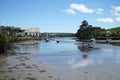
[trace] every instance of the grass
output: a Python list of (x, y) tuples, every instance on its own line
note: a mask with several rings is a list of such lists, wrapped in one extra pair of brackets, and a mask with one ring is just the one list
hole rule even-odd
[(120, 31), (120, 27), (116, 27), (116, 28), (107, 29), (107, 31), (110, 31), (112, 33), (118, 33), (116, 32)]

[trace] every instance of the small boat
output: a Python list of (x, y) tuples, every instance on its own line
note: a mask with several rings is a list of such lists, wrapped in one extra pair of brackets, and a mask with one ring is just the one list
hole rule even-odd
[(57, 40), (56, 43), (57, 43), (61, 42)]
[(47, 38), (44, 40), (47, 42), (49, 42), (49, 39)]

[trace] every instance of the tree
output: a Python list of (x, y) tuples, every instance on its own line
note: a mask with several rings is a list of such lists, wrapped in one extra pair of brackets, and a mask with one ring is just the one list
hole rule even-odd
[(4, 53), (6, 48), (9, 43), (8, 36), (4, 34), (0, 31), (0, 53)]
[(77, 37), (80, 39), (87, 39), (94, 38), (101, 37), (105, 36), (106, 30), (101, 28), (102, 27), (92, 27), (92, 25), (89, 25), (87, 21), (85, 19), (80, 26), (80, 27), (77, 32), (76, 34), (76, 38)]
[(0, 26), (0, 53), (4, 53), (6, 50), (7, 49), (10, 47), (10, 42), (16, 41), (15, 40), (16, 38), (15, 33), (21, 32), (25, 30), (21, 30), (21, 29), (17, 27), (7, 26)]
[(25, 31), (19, 28), (20, 27), (8, 26), (0, 26), (0, 28), (4, 34), (8, 35), (9, 36), (15, 36), (15, 34), (20, 32), (24, 32)]
[(80, 27), (77, 32), (76, 35), (79, 39), (87, 39), (91, 37), (91, 35), (92, 25), (88, 25), (88, 22), (85, 20), (83, 20), (82, 25), (81, 23)]

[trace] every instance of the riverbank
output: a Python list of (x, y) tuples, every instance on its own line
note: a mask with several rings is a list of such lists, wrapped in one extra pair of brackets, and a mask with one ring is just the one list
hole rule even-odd
[(54, 66), (50, 66), (45, 63), (39, 61), (35, 58), (27, 56), (29, 55), (24, 55), (18, 54), (17, 55), (6, 57), (4, 56), (0, 57), (0, 80), (5, 80), (3, 79), (10, 80), (119, 80), (120, 78), (120, 68), (119, 70), (120, 64), (118, 63), (113, 63), (103, 64), (88, 66), (80, 66), (72, 68), (58, 67)]
[(36, 37), (30, 37), (26, 36), (22, 37), (10, 36), (4, 35), (0, 34), (0, 36), (2, 35), (2, 37), (0, 37), (0, 42), (1, 43), (0, 46), (0, 54), (7, 53), (6, 51), (12, 48), (12, 45), (11, 44), (13, 43), (25, 41), (32, 40), (38, 40), (39, 42), (40, 38)]
[[(120, 50), (119, 46), (113, 46), (106, 44), (95, 44), (96, 47), (100, 48), (100, 50), (95, 50), (88, 52), (83, 52), (78, 49), (76, 44), (73, 43), (75, 42), (70, 40), (72, 39), (63, 38), (63, 40), (58, 38), (53, 41), (48, 42), (42, 41), (33, 41), (35, 40), (29, 41), (14, 43), (16, 46), (14, 47), (19, 47), (19, 49), (14, 50), (16, 51), (15, 54), (11, 55), (4, 55), (0, 57), (0, 80), (119, 80), (120, 78), (120, 57), (119, 50)], [(56, 43), (56, 40), (60, 40), (60, 44)], [(86, 56), (88, 57), (84, 57), (84, 55)]]

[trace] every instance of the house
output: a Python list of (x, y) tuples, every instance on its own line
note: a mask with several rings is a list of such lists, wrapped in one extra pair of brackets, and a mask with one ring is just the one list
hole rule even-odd
[(36, 28), (29, 28), (27, 29), (23, 32), (16, 33), (16, 36), (29, 36), (36, 37), (40, 37), (40, 32), (39, 28), (35, 27)]
[(35, 27), (33, 28), (29, 28), (25, 30), (23, 34), (25, 35), (23, 36), (28, 36), (39, 37), (40, 36), (40, 32), (39, 28)]

